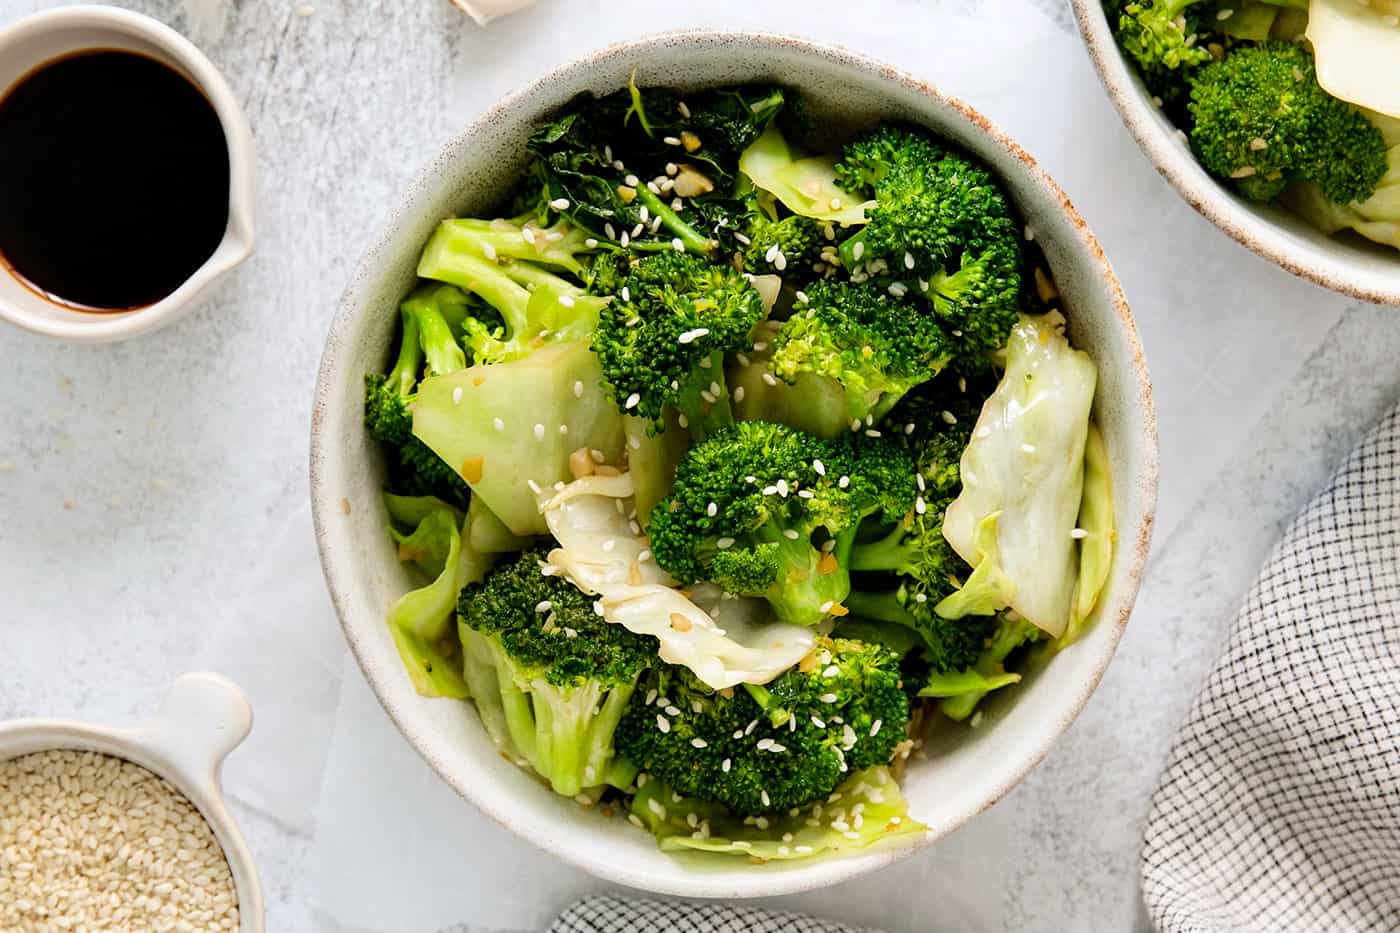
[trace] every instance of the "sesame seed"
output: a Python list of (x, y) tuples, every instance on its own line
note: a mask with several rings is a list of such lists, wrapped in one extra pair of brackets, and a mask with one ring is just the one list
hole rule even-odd
[(853, 831), (848, 831), (843, 834), (848, 839), (856, 840), (860, 838), (860, 833)]
[(840, 210), (843, 204), (842, 199), (838, 197), (832, 197), (829, 201), (830, 210), (836, 211)]
[(782, 856), (786, 856), (790, 854), (790, 847), (784, 845), (780, 845), (777, 850), (778, 854)]
[(663, 141), (666, 145), (677, 146), (681, 146), (681, 140), (674, 136), (663, 137)]
[(815, 716), (811, 716), (810, 719), (814, 726), (820, 729), (825, 729), (825, 723), (821, 720)]
[(662, 819), (665, 819), (666, 815), (666, 811), (664, 806), (659, 801), (654, 798), (650, 798), (648, 801), (648, 807), (652, 812)]
[(611, 552), (615, 547), (616, 543), (615, 539), (608, 539), (602, 543), (601, 547), (604, 552)]
[(495, 263), (498, 259), (498, 253), (492, 244), (488, 242), (484, 242), (482, 245), (482, 251), (485, 258)]
[(882, 726), (882, 719), (876, 719), (872, 724), (869, 734), (872, 737), (876, 736), (879, 732)]
[(836, 703), (838, 699), (836, 695), (829, 693), (820, 696), (820, 700), (825, 703), (830, 704)]
[(774, 268), (780, 272), (785, 270), (787, 266), (787, 260), (785, 256), (782, 252), (779, 252), (773, 261)]
[(918, 592), (914, 598), (916, 603), (923, 603), (927, 601), (927, 595), (922, 592)]
[(630, 236), (628, 232), (624, 230), (619, 240), (620, 245), (625, 248), (629, 246), (630, 242)]
[(695, 340), (708, 335), (710, 332), (708, 328), (701, 327), (686, 331), (680, 334), (677, 339), (678, 343), (683, 344), (689, 344)]
[(853, 248), (852, 254), (854, 259), (858, 261), (860, 260), (864, 252), (864, 242), (857, 242)]
[(691, 112), (687, 105), (684, 101), (678, 101), (677, 106), (678, 111), (683, 118), (688, 119), (691, 117)]
[(541, 486), (532, 479), (527, 480), (527, 485), (536, 496), (540, 495), (542, 491)]
[(903, 258), (905, 268), (912, 270), (915, 266), (915, 260), (911, 252), (906, 251)]
[(773, 753), (783, 753), (787, 751), (785, 746), (776, 742), (771, 742), (769, 745), (767, 750)]
[(751, 734), (758, 724), (758, 719), (755, 718), (746, 726), (744, 731), (744, 735), (748, 735)]
[(614, 226), (608, 221), (604, 226), (604, 231), (608, 238), (613, 240), (617, 239), (616, 232)]
[(1217, 20), (1222, 21), (1226, 20), (1232, 17), (1235, 13), (1234, 9), (1226, 8), (1218, 11), (1216, 16)]
[(670, 722), (662, 714), (657, 714), (656, 720), (659, 731), (663, 733), (668, 733), (670, 730)]
[(624, 179), (626, 186), (634, 188), (639, 186), (640, 182), (638, 178), (635, 174), (627, 174)]
[(537, 441), (542, 441), (545, 433), (545, 426), (541, 423), (534, 424), (533, 432)]
[(672, 239), (671, 244), (674, 250), (681, 253), (685, 252), (685, 247), (683, 241), (678, 237)]
[(857, 741), (857, 736), (852, 727), (848, 723), (843, 725), (842, 733), (843, 745), (848, 749), (854, 746)]
[(775, 388), (778, 385), (778, 381), (772, 373), (764, 372), (762, 375), (762, 379), (764, 383)]
[(954, 425), (958, 423), (956, 416), (950, 411), (945, 410), (941, 412), (941, 417), (944, 422), (949, 425)]
[(893, 282), (888, 286), (887, 290), (893, 297), (902, 298), (906, 296), (908, 291), (907, 286), (900, 282)]
[(727, 773), (730, 771), (731, 765), (731, 758), (726, 758), (722, 761), (721, 768), (722, 772)]
[(591, 249), (595, 248), (599, 245), (599, 241), (596, 238), (590, 237), (585, 239), (585, 246)]
[(770, 798), (768, 793), (765, 788), (765, 790), (761, 790), (760, 796), (762, 802), (764, 806), (770, 806), (771, 804)]
[(561, 197), (555, 199), (550, 202), (550, 207), (557, 211), (563, 211), (568, 210), (571, 205), (570, 199)]
[(650, 219), (650, 213), (648, 208), (644, 205), (639, 210), (639, 217), (644, 223)]
[(779, 478), (774, 485), (779, 496), (783, 497), (787, 497), (789, 490), (788, 482), (783, 478)]
[(915, 479), (917, 487), (920, 492), (926, 491), (926, 484), (923, 476), (920, 472), (915, 474)]
[(535, 243), (535, 237), (534, 230), (527, 226), (521, 229), (521, 237), (527, 244), (534, 245)]
[(849, 488), (850, 480), (848, 476), (842, 475), (838, 480), (838, 487), (842, 489)]
[(706, 507), (706, 512), (707, 516), (712, 517), (716, 516), (718, 510), (716, 502), (710, 501)]
[(653, 180), (649, 180), (646, 184), (646, 188), (653, 194), (659, 196), (661, 193), (661, 187)]
[(624, 408), (629, 410), (635, 407), (639, 403), (640, 399), (639, 393), (633, 392), (627, 398), (624, 404)]
[(460, 386), (454, 388), (452, 394), (452, 400), (455, 406), (456, 405), (461, 403), (463, 392), (462, 388)]
[(833, 678), (839, 676), (840, 670), (838, 666), (833, 664), (823, 670), (822, 675), (823, 678)]
[(814, 459), (812, 462), (812, 466), (815, 472), (820, 476), (826, 476), (826, 468), (820, 459)]
[(927, 510), (927, 506), (926, 502), (922, 496), (917, 496), (915, 502), (915, 510), (917, 514), (921, 515), (925, 514)]
[(1073, 528), (1070, 533), (1071, 538), (1078, 540), (1088, 537), (1089, 532), (1081, 528)]
[(737, 403), (742, 403), (746, 395), (746, 390), (744, 386), (740, 385), (735, 388), (732, 394), (733, 400)]
[(869, 437), (874, 438), (878, 438), (882, 436), (881, 432), (876, 429), (867, 429), (864, 433)]
[(784, 537), (790, 540), (797, 540), (800, 535), (795, 529), (786, 529), (783, 533)]
[(795, 845), (795, 851), (800, 854), (808, 854), (813, 852), (813, 847), (806, 845)]
[(551, 609), (552, 605), (551, 600), (544, 600), (535, 605), (535, 612), (541, 614), (547, 612)]
[(773, 745), (773, 739), (765, 737), (757, 741), (756, 746), (758, 750), (767, 750)]
[(734, 539), (731, 537), (722, 537), (717, 540), (716, 545), (717, 549), (724, 550), (730, 548), (734, 543)]

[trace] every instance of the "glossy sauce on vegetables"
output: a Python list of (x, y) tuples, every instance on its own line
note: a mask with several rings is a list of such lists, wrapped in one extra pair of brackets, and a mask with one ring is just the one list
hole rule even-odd
[(57, 59), (28, 74), (0, 100), (0, 261), (35, 291), (58, 303), (87, 311), (123, 311), (154, 304), (174, 292), (211, 256), (223, 238), (228, 219), (229, 159), (224, 132), (212, 105), (188, 79), (162, 62), (129, 51), (99, 50)]

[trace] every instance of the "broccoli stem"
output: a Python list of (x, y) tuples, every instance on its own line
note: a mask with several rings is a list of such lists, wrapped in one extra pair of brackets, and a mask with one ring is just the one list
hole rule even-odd
[(500, 313), (511, 334), (528, 330), (527, 309), (531, 292), (512, 279), (501, 265), (482, 258), (462, 249), (454, 248), (448, 227), (441, 224), (424, 249), (417, 272), (420, 277), (449, 283), (472, 292), (484, 299)]
[(412, 391), (417, 382), (423, 367), (424, 359), (419, 334), (417, 317), (404, 309), (400, 309), (402, 332), (399, 351), (395, 364), (388, 376), (387, 383), (400, 397), (407, 397)]
[[(734, 423), (733, 409), (723, 366), (723, 353), (716, 351), (709, 356), (709, 366), (695, 368), (682, 385), (676, 401), (676, 408), (685, 417), (688, 430), (697, 441), (702, 441)], [(715, 402), (707, 402), (700, 393), (716, 385), (720, 388), (718, 394), (713, 393)]]
[(862, 263), (865, 250), (865, 242), (869, 227), (863, 227), (860, 231), (843, 241), (838, 248), (838, 254), (844, 267), (848, 270), (854, 269)]
[[(1019, 682), (1022, 677), (1018, 674), (1002, 672), (998, 674), (986, 675), (974, 670), (932, 674), (917, 694), (921, 697), (951, 700), (975, 695), (979, 698), (990, 691)], [(964, 718), (972, 710), (969, 705), (963, 713), (963, 704), (944, 704), (944, 712), (956, 719)], [(949, 705), (958, 715), (947, 713)]]
[[(778, 520), (771, 520), (763, 526), (755, 536), (758, 541), (776, 545), (778, 553), (778, 577), (767, 596), (780, 620), (796, 625), (814, 625), (826, 618), (834, 606), (843, 605), (850, 594), (849, 572), (838, 562), (823, 571), (822, 553), (812, 545), (810, 533), (797, 529), (785, 528)], [(788, 536), (789, 530), (798, 532), (795, 538)]]
[(873, 593), (854, 589), (847, 597), (845, 604), (852, 614), (863, 618), (900, 624), (917, 630), (913, 617), (901, 604), (896, 591)]
[(648, 210), (652, 216), (661, 217), (662, 226), (679, 238), (687, 251), (710, 257), (716, 250), (717, 244), (714, 240), (704, 236), (688, 224), (667, 204), (643, 185), (636, 188), (637, 198)]
[(910, 556), (911, 552), (907, 543), (907, 534), (902, 525), (897, 525), (889, 534), (875, 541), (853, 545), (850, 550), (849, 563), (850, 569), (856, 571), (877, 571), (897, 573), (908, 573), (911, 565)]
[(1001, 677), (1012, 676), (1019, 680), (1019, 675), (1007, 675), (1004, 666), (1006, 659), (1016, 648), (1038, 637), (1039, 630), (1025, 620), (1003, 620), (972, 670), (995, 687), (986, 685), (978, 689), (942, 700), (940, 710), (955, 721), (967, 718), (987, 693), (1006, 683), (995, 683)]
[(449, 324), (435, 301), (430, 297), (413, 296), (403, 303), (401, 312), (415, 320), (420, 344), (427, 361), (427, 367), (430, 375), (442, 375), (464, 369), (467, 365), (464, 351), (456, 339)]

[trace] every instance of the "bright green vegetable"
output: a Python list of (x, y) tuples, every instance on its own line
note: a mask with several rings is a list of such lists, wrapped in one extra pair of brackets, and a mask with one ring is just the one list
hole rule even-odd
[[(463, 588), (457, 606), (462, 625), (480, 637), (466, 640), (473, 668), (473, 695), (492, 710), (497, 729), (503, 724), (513, 752), (521, 754), (557, 793), (571, 797), (588, 788), (604, 784), (626, 787), (636, 772), (614, 754), (613, 734), (643, 670), (655, 661), (656, 642), (598, 618), (589, 598), (562, 578), (541, 574), (542, 551), (526, 551), (479, 582)], [(485, 673), (494, 667), (496, 694), (490, 694), (491, 679)]]
[(844, 225), (865, 223), (869, 202), (855, 197), (840, 186), (835, 158), (828, 156), (802, 156), (792, 149), (775, 126), (770, 126), (740, 157), (739, 168), (758, 188), (772, 195), (796, 215)]
[(884, 646), (844, 640), (821, 639), (806, 660), (765, 687), (746, 685), (715, 693), (682, 667), (659, 667), (645, 678), (617, 730), (618, 750), (650, 776), (664, 780), (679, 793), (720, 803), (741, 815), (779, 812), (826, 798), (851, 772), (888, 763), (909, 719), (909, 701), (902, 688), (898, 656)]
[(1086, 444), (1083, 492), (1077, 526), (1085, 534), (1080, 540), (1079, 570), (1070, 622), (1061, 640), (1062, 645), (1072, 644), (1095, 607), (1109, 576), (1116, 537), (1114, 522), (1110, 466), (1106, 446), (1099, 428), (1091, 422)]
[(1272, 200), (1294, 181), (1314, 181), (1328, 199), (1342, 204), (1369, 199), (1386, 172), (1386, 146), (1380, 130), (1352, 105), (1329, 96), (1317, 83), (1313, 57), (1308, 50), (1294, 43), (1268, 42), (1236, 48), (1221, 61), (1205, 65), (1192, 80), (1190, 111), (1194, 121), (1190, 140), (1203, 166), (1220, 177), (1233, 179), (1240, 193), (1253, 200)]
[(969, 717), (987, 693), (1019, 681), (1019, 675), (1008, 673), (1005, 667), (1008, 658), (1016, 649), (1042, 639), (1042, 632), (1029, 622), (1015, 617), (1007, 617), (1000, 620), (983, 653), (971, 670), (950, 675), (934, 673), (920, 692), (921, 696), (943, 698), (939, 705), (941, 711), (952, 719), (960, 721)]
[(736, 855), (764, 861), (810, 858), (839, 851), (860, 850), (879, 843), (923, 834), (928, 828), (909, 816), (899, 786), (888, 768), (881, 766), (854, 773), (836, 788), (837, 800), (801, 808), (796, 814), (782, 813), (758, 819), (740, 819), (722, 807), (702, 799), (683, 797), (677, 802), (673, 789), (660, 779), (641, 780), (630, 810), (657, 838), (663, 851), (695, 850)]

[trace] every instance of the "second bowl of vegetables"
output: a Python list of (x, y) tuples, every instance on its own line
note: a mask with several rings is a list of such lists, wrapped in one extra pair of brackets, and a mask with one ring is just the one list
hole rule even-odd
[(1075, 320), (1028, 223), (994, 170), (960, 145), (898, 115), (863, 120), (833, 139), (816, 103), (794, 86), (759, 80), (676, 91), (633, 75), (624, 88), (581, 95), (533, 122), (522, 167), (486, 210), (438, 222), (419, 252), (412, 288), (380, 313), (398, 320), (387, 365), (364, 374), (364, 428), (382, 452), (384, 533), (420, 585), (391, 601), (383, 620), (406, 678), (420, 696), (469, 703), (502, 758), (592, 818), (650, 833), (665, 853), (703, 852), (739, 868), (905, 846), (938, 833), (901, 793), (904, 770), (980, 726), (986, 706), (1013, 708), (1023, 676), (1045, 667), (1094, 623), (1103, 591), (1123, 560), (1134, 590), (1146, 529), (1130, 528), (1131, 548), (1119, 547), (1114, 495), (1126, 495), (1134, 523), (1143, 485), (1115, 490), (1108, 446), (1095, 418), (1100, 365), (1071, 339)]

